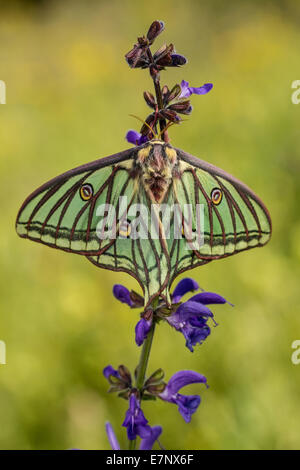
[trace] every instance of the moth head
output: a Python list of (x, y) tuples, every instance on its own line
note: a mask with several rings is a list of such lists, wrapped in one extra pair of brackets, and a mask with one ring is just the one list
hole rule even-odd
[(147, 143), (143, 148), (138, 151), (137, 157), (137, 161), (140, 165), (144, 172), (148, 172), (158, 177), (171, 177), (173, 168), (177, 163), (177, 152), (171, 145), (160, 140), (155, 139)]

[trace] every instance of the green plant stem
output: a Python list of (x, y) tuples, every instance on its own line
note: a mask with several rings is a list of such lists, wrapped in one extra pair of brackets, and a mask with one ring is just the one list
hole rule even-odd
[(155, 329), (155, 321), (152, 322), (151, 328), (145, 341), (144, 342), (139, 362), (137, 372), (136, 385), (137, 389), (141, 392), (144, 384), (147, 367), (151, 350), (152, 343)]
[[(160, 82), (158, 77), (154, 78), (153, 77), (153, 81), (156, 97), (157, 105), (159, 110), (163, 109), (163, 101), (161, 89)], [(168, 132), (167, 131), (163, 132), (163, 131), (166, 127), (166, 120), (162, 118), (160, 119), (159, 120), (160, 130), (162, 133), (162, 138), (165, 142), (169, 142)], [(154, 64), (152, 53), (149, 47), (148, 48), (147, 53), (148, 57), (152, 64)]]
[[(162, 97), (161, 88), (159, 80), (153, 79), (153, 82), (155, 90), (158, 107), (159, 111), (161, 109), (163, 109), (163, 101)], [(168, 143), (169, 139), (167, 130), (163, 132), (163, 131), (166, 127), (166, 120), (162, 118), (160, 119), (159, 120), (160, 128), (160, 132), (162, 132), (162, 140), (163, 140)]]
[[(151, 328), (145, 341), (144, 342), (137, 370), (136, 387), (139, 391), (141, 393), (144, 384), (147, 367), (151, 350), (155, 327), (155, 321), (152, 322)], [(135, 450), (136, 444), (136, 440), (129, 440), (128, 447), (129, 450)]]
[[(147, 367), (148, 365), (153, 339), (155, 328), (155, 320), (153, 319), (152, 325), (145, 341), (143, 345), (142, 350), (137, 368), (136, 384), (136, 388), (137, 388), (140, 394), (142, 394), (142, 392), (145, 380)], [(128, 447), (129, 450), (135, 450), (136, 446), (136, 440), (129, 440)], [(158, 298), (151, 304), (154, 311), (158, 304)]]
[(128, 449), (131, 450), (135, 450), (136, 446), (136, 439), (132, 440), (129, 440), (129, 442)]

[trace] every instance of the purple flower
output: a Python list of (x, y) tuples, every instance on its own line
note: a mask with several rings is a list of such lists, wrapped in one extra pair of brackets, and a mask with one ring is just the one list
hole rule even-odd
[(207, 93), (213, 88), (213, 84), (209, 83), (207, 83), (200, 87), (189, 87), (189, 82), (182, 80), (181, 85), (181, 93), (180, 98), (186, 98), (193, 94), (202, 95), (206, 94)]
[[(214, 319), (213, 314), (210, 309), (205, 305), (210, 304), (223, 304), (227, 302), (225, 298), (217, 294), (210, 292), (202, 292), (195, 295), (178, 307), (174, 313), (166, 317), (167, 322), (177, 330), (183, 334), (186, 340), (186, 347), (193, 353), (193, 346), (199, 343), (200, 345), (209, 335), (211, 330), (207, 323), (209, 318), (213, 319), (215, 325), (217, 325)], [(187, 278), (179, 282), (172, 295), (172, 303), (178, 303), (187, 292), (198, 289), (198, 285), (193, 279)]]
[(127, 428), (127, 435), (129, 440), (135, 440), (137, 435), (144, 439), (147, 438), (151, 438), (152, 434), (151, 427), (147, 424), (148, 422), (145, 417), (140, 407), (140, 403), (139, 402), (134, 394), (132, 394), (129, 399), (129, 408), (126, 413), (125, 419), (122, 425)]
[(186, 347), (193, 353), (193, 348), (197, 343), (201, 344), (211, 332), (210, 328), (207, 324), (208, 318), (213, 318), (213, 314), (209, 308), (203, 303), (201, 303), (201, 295), (206, 294), (205, 302), (208, 298), (208, 303), (224, 303), (227, 301), (217, 294), (213, 294), (213, 302), (209, 301), (209, 293), (204, 292), (196, 295), (189, 300), (178, 307), (175, 313), (166, 318), (169, 324), (182, 333), (186, 340)]
[(172, 303), (178, 303), (185, 294), (189, 292), (198, 290), (199, 286), (197, 282), (191, 278), (184, 278), (177, 284), (172, 295)]
[(151, 327), (152, 323), (152, 319), (150, 320), (146, 320), (142, 317), (141, 319), (137, 324), (135, 328), (135, 340), (137, 345), (140, 346), (142, 345), (145, 339), (146, 339)]
[(134, 145), (138, 146), (148, 141), (148, 140), (147, 136), (143, 135), (138, 132), (134, 130), (129, 130), (126, 135), (125, 137), (128, 142)]
[(185, 370), (176, 373), (172, 376), (167, 385), (165, 389), (159, 396), (162, 400), (170, 402), (178, 405), (178, 409), (184, 419), (187, 423), (191, 421), (191, 416), (197, 409), (199, 405), (201, 400), (199, 395), (184, 395), (177, 393), (180, 389), (187, 385), (195, 383), (202, 383), (206, 384), (207, 380), (206, 377), (196, 372), (189, 370)]
[(119, 396), (123, 396), (124, 398), (128, 398), (132, 385), (132, 381), (130, 372), (125, 365), (120, 365), (116, 371), (110, 364), (103, 369), (103, 374), (105, 378), (106, 378), (110, 385), (109, 392), (118, 392)]
[(182, 55), (175, 53), (173, 54), (171, 54), (171, 64), (168, 66), (172, 66), (176, 67), (184, 65), (187, 63), (187, 59)]
[(129, 305), (131, 307), (133, 303), (130, 297), (130, 292), (126, 287), (122, 285), (117, 284), (113, 286), (113, 294), (115, 298), (123, 303), (125, 303)]
[(151, 429), (151, 434), (150, 436), (143, 439), (142, 440), (140, 444), (140, 450), (151, 450), (154, 444), (162, 432), (162, 428), (159, 426), (155, 426), (149, 429)]
[[(154, 444), (162, 432), (162, 428), (159, 426), (155, 426), (149, 429), (151, 430), (151, 431), (148, 436), (142, 439), (140, 445), (139, 449), (142, 450), (151, 450)], [(120, 446), (113, 429), (110, 423), (108, 421), (105, 426), (108, 439), (112, 449), (115, 450), (120, 450)]]
[(116, 437), (112, 427), (110, 423), (108, 422), (106, 422), (105, 426), (108, 439), (112, 449), (115, 450), (120, 450), (120, 446), (118, 441)]
[(103, 374), (106, 379), (109, 380), (110, 376), (112, 376), (116, 378), (121, 379), (121, 377), (118, 371), (114, 369), (110, 364), (103, 369)]
[[(173, 307), (166, 312), (165, 305), (160, 304), (153, 314), (164, 319), (173, 327), (184, 335), (186, 342), (186, 346), (192, 353), (194, 345), (201, 344), (209, 335), (211, 331), (208, 322), (210, 317), (216, 326), (217, 324), (214, 319), (214, 315), (206, 305), (209, 304), (219, 304), (230, 303), (223, 297), (215, 293), (209, 292), (201, 292), (193, 296), (187, 301), (177, 306), (180, 302), (183, 296), (189, 292), (193, 292), (199, 289), (198, 283), (191, 278), (183, 278), (176, 286), (171, 296)], [(121, 285), (115, 285), (113, 289), (114, 296), (123, 303), (127, 303), (131, 308), (143, 306), (143, 298), (133, 291), (129, 292), (127, 288)], [(135, 328), (135, 340), (137, 345), (141, 346), (149, 333), (153, 319), (141, 318)]]
[[(185, 278), (180, 281), (175, 288), (172, 297), (172, 303), (174, 304), (178, 303), (185, 294), (192, 291), (198, 290), (199, 286), (197, 282), (190, 278)], [(141, 346), (146, 338), (151, 328), (152, 320), (146, 320), (142, 318), (137, 324), (135, 329), (136, 337), (135, 335), (136, 345)], [(171, 325), (174, 326), (176, 325)]]
[[(117, 300), (121, 301), (121, 302), (126, 304), (133, 308), (141, 307), (144, 303), (144, 299), (140, 295), (133, 291), (130, 292), (126, 287), (122, 285), (116, 284), (113, 288), (113, 294)], [(136, 325), (135, 330), (135, 340), (137, 345), (141, 346), (146, 338), (150, 330), (152, 323), (152, 318), (148, 320), (141, 318)]]

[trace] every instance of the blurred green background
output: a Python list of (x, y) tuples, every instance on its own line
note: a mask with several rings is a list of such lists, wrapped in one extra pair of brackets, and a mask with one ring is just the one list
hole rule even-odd
[(14, 230), (15, 215), (26, 196), (42, 183), (70, 168), (125, 149), (125, 131), (138, 126), (128, 113), (147, 116), (141, 92), (153, 86), (147, 72), (129, 70), (123, 56), (154, 19), (164, 19), (166, 30), (156, 43), (174, 42), (178, 51), (190, 59), (186, 68), (165, 71), (161, 81), (172, 85), (184, 78), (194, 86), (213, 81), (213, 91), (207, 96), (193, 98), (194, 111), (188, 122), (170, 132), (173, 144), (230, 172), (253, 188), (271, 210), (275, 233), (269, 245), (189, 272), (204, 288), (222, 294), (236, 306), (216, 306), (214, 310), (219, 325), (205, 343), (192, 354), (185, 348), (183, 336), (163, 324), (157, 331), (149, 371), (162, 366), (168, 377), (181, 368), (195, 369), (207, 376), (210, 388), (194, 386), (185, 391), (202, 394), (202, 403), (190, 424), (185, 424), (175, 406), (160, 401), (144, 404), (144, 411), (151, 425), (161, 424), (164, 430), (160, 440), (167, 449), (299, 449), (300, 427), (300, 367), (291, 363), (292, 342), (300, 337), (299, 299), (300, 221), (299, 217), (300, 107), (291, 103), (291, 83), (299, 78), (300, 4), (295, 1), (247, 1), (243, 2), (156, 0), (149, 2), (112, 0), (108, 1), (20, 2), (1, 3), (0, 30), (0, 77), (7, 85), (7, 105), (0, 105), (0, 165), (1, 179), (0, 244), (1, 248), (0, 337), (7, 345), (7, 365), (0, 365), (0, 449), (65, 449), (73, 447), (109, 449), (104, 429), (105, 420), (111, 420), (123, 448), (126, 444), (125, 431), (121, 426), (127, 406), (126, 402), (106, 393), (108, 386), (101, 372), (104, 365), (124, 363), (133, 370), (140, 352), (133, 342), (137, 312), (117, 302), (111, 295), (113, 283), (124, 283), (130, 288), (138, 289), (136, 282), (127, 275), (100, 270), (82, 258), (19, 239)]

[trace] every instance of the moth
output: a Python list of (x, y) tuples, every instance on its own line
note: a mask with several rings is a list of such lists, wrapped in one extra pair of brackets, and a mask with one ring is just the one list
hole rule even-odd
[[(215, 260), (224, 258), (248, 249), (265, 245), (271, 237), (271, 218), (263, 202), (244, 184), (222, 170), (158, 139), (153, 139), (147, 143), (75, 168), (49, 181), (36, 190), (25, 200), (17, 216), (16, 229), (19, 236), (62, 250), (84, 256), (97, 267), (128, 273), (138, 281), (144, 293), (146, 308), (158, 296), (170, 304), (170, 287), (176, 277), (183, 272)], [(137, 219), (134, 207), (146, 208), (138, 218), (144, 236), (133, 235), (133, 224)], [(193, 234), (197, 233), (199, 223), (196, 208), (202, 208), (202, 221), (201, 243), (194, 243)], [(183, 228), (178, 236), (174, 236), (179, 213)], [(156, 237), (150, 229), (153, 216), (156, 222)], [(113, 236), (110, 230), (117, 212), (120, 219), (115, 223)], [(169, 207), (169, 224), (166, 229), (165, 212)], [(186, 207), (193, 208), (186, 217)], [(190, 229), (185, 231), (185, 225)]]

